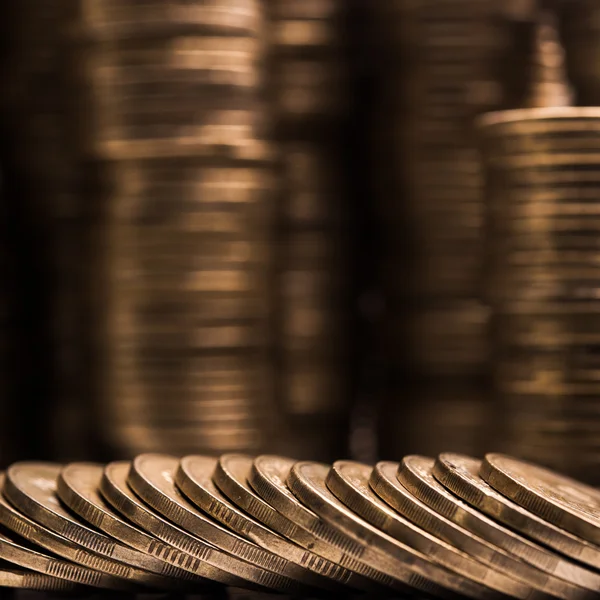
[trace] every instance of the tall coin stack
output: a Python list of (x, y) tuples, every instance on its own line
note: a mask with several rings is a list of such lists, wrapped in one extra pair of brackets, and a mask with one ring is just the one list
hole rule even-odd
[[(489, 181), (486, 295), (494, 315), (491, 331), (494, 356), (494, 388), (499, 416), (505, 420), (505, 447), (515, 454), (549, 465), (598, 484), (600, 420), (598, 416), (600, 324), (598, 241), (600, 182), (600, 109), (564, 107), (569, 98), (568, 88), (560, 84), (562, 61), (561, 48), (547, 23), (540, 25), (539, 77), (534, 81), (533, 108), (489, 114), (482, 119), (481, 130)], [(539, 93), (540, 88), (546, 89), (546, 96)]]
[(277, 262), (276, 289), (278, 304), (276, 359), (279, 369), (279, 391), (283, 416), (290, 431), (282, 452), (324, 460), (343, 450), (348, 406), (343, 387), (344, 342), (343, 307), (344, 290), (347, 283), (344, 266), (347, 258), (342, 237), (345, 213), (344, 164), (341, 137), (348, 99), (346, 93), (347, 72), (344, 51), (344, 1), (299, 2), (295, 0), (276, 0), (269, 3), (271, 30), (271, 69), (270, 86), (277, 127), (277, 141), (281, 159), (282, 196), (277, 225), (279, 254)]
[[(387, 309), (382, 336), (390, 373), (381, 432), (381, 454), (396, 455), (407, 451), (438, 452), (441, 447), (456, 447), (465, 452), (478, 453), (484, 432), (488, 403), (484, 378), (488, 356), (485, 334), (488, 310), (478, 301), (483, 209), (481, 168), (473, 122), (477, 115), (506, 103), (503, 71), (513, 44), (508, 22), (499, 16), (496, 2), (466, 0), (411, 2), (402, 0), (380, 7), (377, 48), (381, 58), (383, 78), (379, 126), (378, 163), (387, 168), (387, 185), (380, 193), (380, 213), (385, 235), (386, 259), (382, 276)], [(436, 432), (462, 431), (457, 440), (429, 434), (433, 425)], [(446, 415), (453, 414), (454, 427), (447, 427)]]
[(275, 429), (267, 351), (269, 343), (269, 243), (275, 186), (267, 114), (263, 97), (264, 21), (260, 0), (221, 0), (190, 2), (175, 0), (80, 0), (73, 11), (71, 32), (78, 48), (82, 122), (81, 139), (83, 153), (97, 160), (105, 192), (97, 219), (95, 244), (101, 251), (99, 271), (89, 274), (97, 281), (98, 305), (104, 316), (97, 333), (102, 370), (99, 377), (101, 422), (110, 448), (129, 455), (141, 450), (180, 453), (187, 451), (255, 451), (271, 438)]
[[(26, 0), (10, 8), (9, 26), (11, 30), (4, 102), (5, 116), (11, 140), (12, 175), (20, 182), (16, 185), (23, 200), (15, 210), (15, 236), (20, 262), (20, 307), (25, 307), (19, 321), (19, 341), (27, 358), (20, 367), (24, 380), (20, 405), (24, 412), (34, 411), (44, 423), (41, 434), (31, 436), (50, 444), (64, 458), (82, 456), (86, 443), (83, 436), (86, 408), (81, 398), (78, 270), (81, 218), (78, 192), (79, 178), (67, 131), (69, 104), (64, 65), (64, 4), (55, 0), (37, 2)], [(69, 449), (63, 444), (68, 438)]]

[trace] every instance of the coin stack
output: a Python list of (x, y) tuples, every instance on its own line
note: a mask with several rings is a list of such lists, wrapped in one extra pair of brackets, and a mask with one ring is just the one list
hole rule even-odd
[(269, 245), (275, 185), (264, 91), (264, 19), (260, 0), (220, 0), (192, 3), (175, 0), (109, 0), (101, 3), (83, 0), (71, 4), (71, 40), (79, 82), (80, 152), (96, 162), (104, 196), (96, 201), (95, 238), (97, 269), (90, 274), (101, 316), (97, 321), (99, 407), (105, 439), (113, 449), (131, 455), (142, 450), (192, 451), (257, 450), (273, 433), (274, 414), (268, 369), (269, 328)]
[[(86, 444), (83, 434), (88, 409), (81, 400), (81, 365), (79, 348), (80, 302), (78, 285), (81, 218), (78, 190), (79, 180), (77, 165), (67, 137), (68, 91), (65, 78), (63, 37), (64, 7), (62, 2), (25, 0), (10, 7), (6, 27), (10, 29), (5, 92), (3, 102), (5, 127), (11, 140), (11, 160), (24, 202), (16, 210), (21, 229), (17, 237), (18, 253), (29, 273), (24, 277), (21, 302), (29, 306), (25, 331), (21, 332), (30, 359), (27, 367), (33, 372), (24, 372), (24, 406), (50, 413), (42, 434), (64, 456), (81, 456)], [(66, 439), (70, 439), (70, 449), (63, 446)]]
[(575, 600), (597, 597), (600, 580), (600, 497), (596, 489), (547, 469), (500, 454), (487, 454), (483, 460), (444, 452), (435, 459), (415, 455), (407, 456), (400, 462), (378, 462), (375, 467), (341, 459), (330, 465), (270, 455), (223, 454), (217, 458), (199, 455), (177, 458), (163, 454), (146, 454), (110, 464), (14, 462), (0, 478), (0, 556), (4, 562), (0, 571), (0, 586), (85, 591), (82, 586), (131, 593), (158, 592), (258, 600), (273, 591), (300, 598), (351, 597), (363, 591), (375, 598), (469, 598), (473, 600), (524, 599), (535, 597)]
[(277, 309), (276, 343), (281, 409), (289, 429), (282, 451), (317, 459), (331, 458), (341, 451), (348, 408), (343, 387), (344, 373), (343, 302), (347, 280), (344, 263), (347, 258), (343, 240), (345, 199), (341, 137), (346, 111), (346, 70), (343, 33), (344, 1), (300, 2), (293, 0), (276, 0), (269, 3), (271, 52), (269, 84), (275, 115), (282, 187), (282, 195), (277, 218), (278, 252), (276, 282)]
[[(598, 484), (600, 420), (595, 406), (600, 387), (597, 368), (599, 335), (595, 330), (595, 320), (599, 314), (596, 227), (600, 181), (600, 111), (595, 108), (573, 108), (567, 107), (535, 108), (489, 114), (483, 119), (481, 129), (489, 180), (488, 201), (488, 243), (486, 261), (486, 295), (493, 314), (491, 333), (494, 356), (494, 392), (506, 426), (506, 446), (512, 452)], [(538, 62), (552, 67), (554, 74), (543, 76), (532, 101), (557, 105), (568, 100), (568, 94), (562, 91), (555, 67), (562, 64), (559, 46), (550, 42), (546, 35), (545, 51), (555, 53)], [(546, 97), (538, 92), (541, 87), (546, 90)]]
[[(382, 93), (379, 121), (379, 163), (389, 184), (380, 193), (379, 209), (385, 238), (386, 257), (382, 275), (387, 314), (383, 321), (382, 336), (391, 377), (383, 419), (406, 424), (401, 431), (414, 431), (412, 410), (434, 417), (437, 408), (424, 406), (420, 399), (442, 391), (447, 413), (465, 410), (464, 402), (455, 403), (459, 390), (467, 390), (474, 403), (466, 411), (484, 415), (480, 405), (488, 402), (484, 378), (488, 359), (485, 330), (489, 311), (480, 303), (478, 279), (481, 266), (483, 204), (481, 167), (473, 121), (478, 114), (505, 105), (510, 89), (504, 72), (515, 48), (515, 33), (508, 20), (499, 14), (498, 2), (465, 0), (400, 1), (380, 6), (377, 49), (381, 59)], [(406, 451), (403, 435), (382, 434), (382, 454)], [(444, 446), (443, 439), (424, 430), (414, 435), (422, 440), (421, 451), (436, 452)], [(475, 430), (457, 449), (478, 452)]]

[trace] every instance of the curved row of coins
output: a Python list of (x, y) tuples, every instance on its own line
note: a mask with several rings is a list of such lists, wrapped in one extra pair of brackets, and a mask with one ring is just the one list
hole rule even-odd
[(370, 592), (376, 595), (466, 597), (478, 600), (552, 598), (575, 600), (597, 596), (600, 591), (600, 491), (539, 466), (499, 454), (489, 454), (482, 460), (445, 452), (435, 459), (414, 455), (405, 457), (400, 463), (381, 462), (373, 467), (344, 459), (329, 465), (274, 456), (223, 455), (218, 458), (194, 455), (180, 459), (164, 454), (140, 454), (132, 462), (58, 464), (38, 462), (15, 462), (0, 477), (0, 557), (9, 567), (0, 569), (0, 586), (66, 590), (89, 586), (125, 592), (156, 590), (217, 595), (223, 588), (309, 597)]

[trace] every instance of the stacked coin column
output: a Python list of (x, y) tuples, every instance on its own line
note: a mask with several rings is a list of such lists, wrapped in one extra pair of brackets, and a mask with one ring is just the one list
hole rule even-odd
[(192, 452), (259, 451), (272, 437), (275, 414), (271, 402), (267, 350), (269, 343), (269, 233), (271, 229), (274, 181), (268, 123), (263, 102), (264, 22), (260, 3), (253, 0), (221, 0), (213, 2), (110, 0), (101, 3), (81, 1), (73, 17), (82, 98), (81, 112), (87, 127), (81, 140), (83, 152), (102, 161), (101, 178), (106, 190), (96, 226), (99, 271), (89, 275), (102, 282), (97, 288), (99, 364), (103, 367), (98, 375), (100, 422), (105, 440), (113, 450), (128, 455), (142, 451)]
[(489, 235), (487, 296), (493, 311), (492, 337), (495, 369), (494, 386), (499, 412), (505, 421), (505, 450), (598, 483), (598, 473), (600, 420), (598, 416), (600, 319), (598, 256), (598, 225), (600, 186), (600, 110), (593, 108), (541, 108), (490, 114), (482, 122), (482, 134), (489, 177), (488, 204)]
[(344, 160), (341, 138), (347, 99), (344, 94), (347, 79), (343, 38), (343, 2), (332, 0), (321, 2), (299, 2), (295, 0), (276, 0), (269, 4), (271, 27), (271, 69), (270, 84), (277, 125), (277, 139), (281, 160), (282, 195), (278, 217), (277, 295), (279, 309), (276, 346), (279, 369), (279, 392), (282, 410), (290, 432), (282, 446), (282, 452), (309, 458), (326, 459), (343, 450), (343, 440), (347, 432), (348, 401), (343, 386), (344, 344), (343, 335), (346, 255), (343, 242), (345, 199), (343, 172)]
[(374, 45), (382, 60), (379, 66), (384, 75), (379, 121), (378, 170), (387, 169), (388, 187), (380, 190), (379, 209), (385, 237), (385, 259), (382, 276), (386, 305), (382, 334), (389, 377), (381, 424), (381, 454), (394, 455), (408, 451), (435, 453), (445, 446), (476, 453), (484, 438), (487, 406), (485, 378), (488, 356), (485, 333), (487, 311), (479, 301), (479, 278), (482, 247), (482, 177), (473, 122), (475, 116), (505, 102), (502, 69), (511, 41), (507, 23), (499, 17), (495, 1), (448, 0), (421, 2), (400, 1), (379, 7), (379, 36)]

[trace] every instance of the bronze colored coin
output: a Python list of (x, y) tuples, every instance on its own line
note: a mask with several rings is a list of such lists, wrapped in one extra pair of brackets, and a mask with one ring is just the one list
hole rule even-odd
[(184, 495), (207, 514), (235, 532), (253, 541), (258, 545), (286, 559), (285, 574), (306, 584), (332, 591), (340, 591), (346, 589), (346, 572), (338, 566), (315, 555), (288, 541), (245, 513), (227, 499), (215, 486), (211, 477), (217, 463), (217, 459), (203, 456), (188, 456), (181, 460), (175, 475), (175, 482)]
[[(420, 552), (447, 568), (490, 589), (514, 598), (530, 598), (534, 592), (531, 588), (473, 559), (453, 546), (421, 529), (392, 509), (371, 490), (368, 483), (373, 469), (367, 465), (349, 461), (335, 461), (326, 479), (327, 486), (332, 493), (351, 510), (374, 526), (388, 534), (395, 539)], [(482, 594), (488, 595), (490, 590), (482, 590)]]
[[(283, 457), (268, 455), (264, 455), (255, 458), (248, 480), (251, 486), (261, 498), (278, 512), (328, 545), (326, 557), (333, 561), (337, 561), (345, 553), (363, 563), (367, 564), (363, 557), (366, 549), (364, 544), (347, 535), (322, 518), (310, 508), (297, 499), (288, 487), (286, 482), (292, 468), (296, 461)], [(378, 581), (389, 587), (396, 586), (405, 591), (404, 583), (398, 584), (395, 578), (387, 576), (377, 565), (370, 567), (381, 574)]]
[(593, 543), (600, 544), (600, 494), (597, 489), (542, 467), (499, 454), (487, 454), (481, 466), (480, 475), (489, 484), (505, 496), (547, 521)]
[(328, 489), (325, 482), (329, 467), (318, 463), (298, 462), (291, 469), (287, 484), (294, 495), (332, 525), (363, 545), (365, 549), (362, 558), (388, 573), (411, 588), (442, 597), (452, 597), (455, 593), (473, 598), (494, 597), (494, 592), (485, 593), (485, 588), (432, 563), (426, 556), (408, 547), (374, 527), (346, 508)]
[(497, 546), (472, 533), (461, 525), (446, 518), (418, 499), (398, 481), (397, 474), (400, 464), (391, 462), (380, 462), (375, 466), (370, 479), (370, 486), (386, 503), (416, 524), (490, 567), (496, 569), (544, 594), (549, 594), (561, 597), (548, 582), (550, 576)]
[(175, 486), (174, 478), (179, 460), (168, 455), (152, 454), (144, 454), (135, 458), (130, 469), (127, 482), (136, 494), (146, 503), (165, 517), (194, 535), (209, 542), (221, 550), (227, 552), (255, 568), (249, 572), (255, 583), (271, 589), (307, 591), (301, 584), (284, 575), (288, 561), (284, 558), (267, 551), (237, 535), (203, 514), (184, 497)]
[(189, 556), (162, 542), (126, 521), (107, 504), (100, 494), (99, 488), (104, 468), (100, 465), (85, 463), (71, 463), (61, 470), (57, 483), (57, 494), (66, 505), (83, 519), (109, 536), (157, 559), (152, 572), (178, 579), (184, 589), (193, 586), (206, 586), (209, 582), (191, 571), (184, 569)]
[(448, 489), (469, 504), (512, 529), (569, 557), (597, 569), (600, 568), (600, 548), (540, 518), (533, 513), (523, 508), (498, 492), (483, 480), (479, 475), (481, 461), (470, 457), (451, 453), (443, 453), (438, 456), (434, 466), (433, 473), (437, 480)]
[(24, 514), (62, 536), (100, 556), (111, 559), (129, 567), (128, 578), (136, 582), (161, 589), (169, 589), (176, 587), (170, 579), (147, 571), (144, 565), (152, 563), (155, 559), (115, 541), (90, 527), (66, 510), (56, 497), (57, 479), (62, 466), (50, 463), (21, 462), (12, 464), (7, 470), (3, 488), (4, 495), (13, 505), (18, 507)]
[(105, 500), (120, 514), (148, 533), (177, 548), (189, 556), (185, 568), (205, 578), (227, 585), (242, 587), (252, 586), (249, 580), (243, 577), (247, 570), (246, 564), (219, 551), (210, 544), (172, 524), (152, 509), (141, 502), (127, 484), (127, 477), (130, 467), (130, 462), (113, 462), (106, 465), (100, 485), (100, 491)]
[(30, 519), (8, 503), (0, 493), (0, 522), (10, 531), (23, 537), (32, 543), (66, 560), (89, 568), (90, 573), (89, 578), (94, 580), (93, 587), (129, 591), (139, 591), (140, 586), (129, 582), (130, 570), (128, 566), (106, 558), (86, 550), (71, 541)]
[(511, 553), (548, 574), (548, 592), (558, 597), (579, 599), (597, 593), (598, 585), (596, 581), (600, 576), (590, 571), (585, 570), (585, 576), (582, 581), (582, 568), (540, 545), (536, 544), (493, 521), (446, 490), (432, 475), (434, 460), (425, 457), (409, 456), (403, 459), (398, 475), (400, 482), (419, 499), (444, 516), (479, 536)]
[[(341, 571), (339, 580), (354, 588), (366, 591), (381, 592), (385, 585), (385, 579), (378, 584), (381, 574), (367, 565), (358, 561), (351, 556), (320, 539), (276, 510), (261, 498), (250, 486), (249, 479), (253, 463), (253, 457), (239, 454), (224, 454), (218, 460), (213, 475), (213, 480), (217, 487), (237, 506), (263, 524), (291, 541), (325, 559), (332, 564), (336, 564)], [(183, 458), (180, 469), (185, 465)]]
[(4, 588), (23, 589), (40, 591), (66, 593), (83, 592), (85, 588), (66, 580), (36, 572), (15, 568), (3, 563), (0, 566), (0, 587)]
[[(25, 545), (19, 539), (11, 537), (6, 533), (0, 533), (0, 558), (12, 564), (17, 565), (45, 575), (70, 582), (99, 588), (98, 583), (102, 583), (102, 573), (50, 556), (45, 555), (38, 551)], [(117, 587), (109, 587), (109, 589), (120, 589)], [(124, 585), (122, 589), (127, 589)]]

